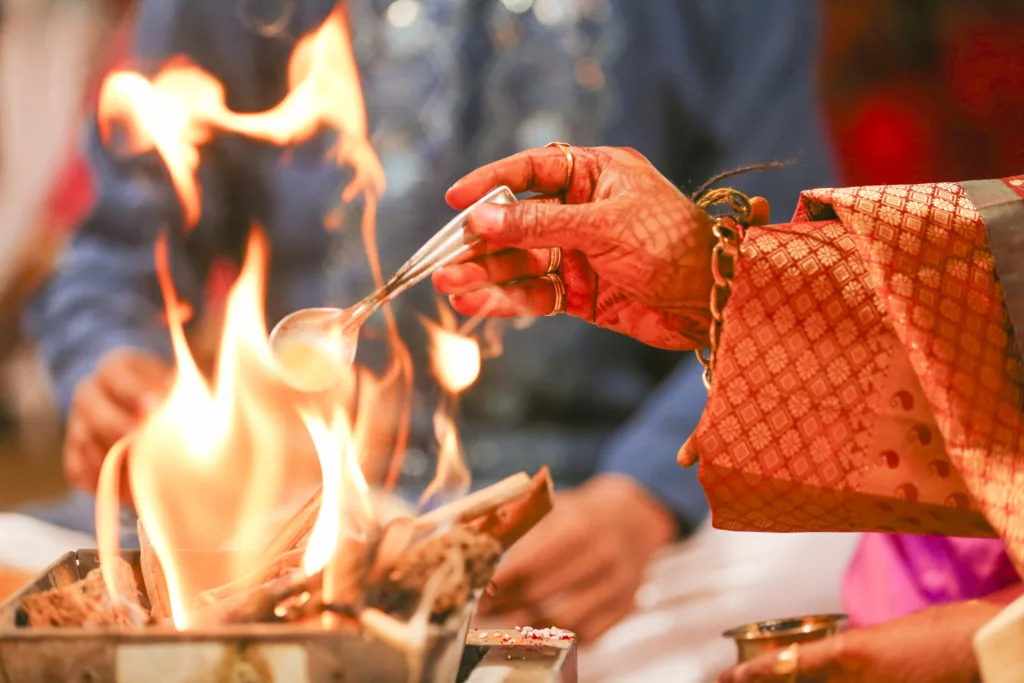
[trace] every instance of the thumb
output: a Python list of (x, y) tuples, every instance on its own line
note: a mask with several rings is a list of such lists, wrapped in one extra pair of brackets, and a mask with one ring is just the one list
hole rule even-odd
[(588, 238), (598, 237), (600, 222), (597, 218), (602, 210), (597, 204), (566, 205), (548, 202), (528, 200), (512, 205), (482, 204), (473, 211), (468, 220), (468, 230), (487, 241), (501, 246), (526, 249), (560, 247), (566, 249), (582, 249)]

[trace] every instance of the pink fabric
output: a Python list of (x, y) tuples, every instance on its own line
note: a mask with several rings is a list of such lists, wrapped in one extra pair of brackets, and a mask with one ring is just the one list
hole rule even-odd
[(983, 597), (1020, 581), (1000, 539), (984, 539), (878, 534), (865, 534), (845, 577), (843, 595), (845, 609), (853, 626), (870, 626), (903, 616), (932, 605)]

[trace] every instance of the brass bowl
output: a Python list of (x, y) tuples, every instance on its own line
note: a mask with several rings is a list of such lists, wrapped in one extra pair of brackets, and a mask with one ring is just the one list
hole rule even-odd
[(778, 651), (796, 643), (804, 643), (820, 640), (833, 635), (840, 630), (847, 620), (847, 616), (839, 614), (817, 615), (763, 621), (744, 625), (725, 631), (722, 636), (735, 640), (738, 652), (738, 662), (743, 663), (766, 652)]

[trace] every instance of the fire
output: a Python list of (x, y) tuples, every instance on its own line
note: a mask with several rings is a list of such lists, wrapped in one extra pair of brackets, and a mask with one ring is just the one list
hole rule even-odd
[[(177, 297), (170, 275), (166, 241), (157, 244), (156, 259), (176, 365), (176, 378), (167, 399), (133, 434), (115, 446), (105, 463), (98, 494), (97, 521), (101, 558), (117, 553), (117, 511), (119, 472), (127, 462), (131, 491), (139, 516), (166, 576), (175, 627), (193, 627), (195, 596), (243, 577), (264, 546), (290, 470), (288, 423), (303, 426), (317, 453), (322, 484), (321, 507), (302, 561), (305, 572), (324, 570), (326, 593), (331, 582), (344, 583), (346, 543), (363, 538), (377, 524), (364, 469), (377, 467), (367, 459), (371, 442), (381, 441), (379, 413), (404, 393), (406, 401), (388, 412), (394, 421), (388, 439), (396, 455), (404, 452), (408, 423), (408, 396), (411, 391), (411, 363), (390, 310), (384, 309), (394, 354), (392, 368), (378, 379), (349, 371), (340, 387), (315, 394), (301, 391), (295, 381), (284, 382), (287, 369), (269, 347), (263, 310), (269, 254), (266, 238), (256, 229), (250, 240), (242, 270), (229, 295), (214, 377), (204, 377), (190, 350), (183, 327), (188, 306)], [(340, 134), (332, 159), (353, 169), (355, 178), (341, 199), (365, 198), (363, 235), (375, 279), (382, 282), (374, 235), (376, 200), (386, 190), (382, 167), (368, 140), (366, 116), (343, 4), (316, 30), (298, 42), (289, 65), (289, 94), (275, 107), (262, 113), (240, 114), (227, 109), (223, 87), (213, 76), (182, 60), (171, 61), (152, 80), (132, 71), (115, 72), (104, 81), (99, 101), (100, 132), (106, 142), (113, 143), (121, 131), (129, 153), (157, 152), (164, 160), (183, 211), (183, 229), (193, 228), (202, 216), (202, 196), (196, 176), (203, 145), (220, 133), (235, 133), (282, 145), (302, 141), (327, 126)], [(432, 356), (435, 372), (447, 392), (434, 422), (440, 446), (437, 478), (429, 491), (466, 492), (470, 476), (462, 462), (453, 416), (459, 394), (474, 381), (481, 367), (477, 343), (456, 331), (449, 311), (448, 324), (433, 330)], [(385, 480), (390, 484), (396, 479), (402, 459), (393, 457)], [(107, 584), (115, 600), (113, 581)]]
[(458, 406), (459, 396), (475, 382), (481, 370), (481, 352), (477, 340), (461, 331), (457, 331), (455, 318), (449, 309), (439, 306), (440, 324), (424, 319), (422, 321), (427, 330), (430, 340), (431, 367), (445, 393), (434, 415), (434, 431), (438, 443), (437, 474), (421, 498), (421, 506), (441, 495), (453, 497), (464, 495), (470, 487), (470, 473), (465, 464), (454, 418)]
[(265, 112), (240, 114), (227, 109), (223, 86), (213, 76), (182, 59), (173, 60), (150, 81), (136, 71), (113, 72), (102, 84), (98, 105), (101, 136), (108, 142), (112, 140), (115, 121), (124, 125), (129, 153), (142, 153), (155, 149), (165, 162), (184, 211), (186, 228), (195, 226), (201, 213), (201, 197), (195, 174), (200, 158), (199, 146), (209, 141), (215, 131), (233, 132), (284, 146), (308, 138), (324, 126), (341, 133), (335, 154), (339, 164), (352, 166), (356, 176), (344, 192), (343, 199), (349, 201), (362, 192), (381, 197), (387, 188), (382, 167), (368, 140), (365, 108), (344, 10), (339, 6), (319, 28), (298, 42), (289, 65), (289, 93), (276, 107)]
[(209, 141), (212, 130), (203, 121), (202, 111), (214, 111), (225, 107), (223, 89), (218, 82), (197, 68), (183, 63), (169, 67), (150, 82), (140, 74), (132, 72), (116, 72), (104, 81), (98, 101), (100, 134), (105, 141), (111, 141), (113, 134), (112, 122), (122, 122), (127, 136), (127, 151), (137, 154), (156, 149), (165, 162), (184, 211), (186, 227), (193, 227), (199, 220), (201, 203), (200, 192), (195, 176), (200, 160), (199, 146)]
[(338, 538), (347, 536), (359, 538), (365, 536), (365, 524), (376, 518), (370, 500), (370, 492), (359, 462), (358, 449), (345, 412), (336, 406), (328, 422), (311, 410), (302, 410), (303, 420), (309, 431), (319, 456), (322, 470), (323, 492), (321, 500), (321, 511), (315, 524), (303, 558), (303, 568), (311, 574), (324, 568), (332, 557)]

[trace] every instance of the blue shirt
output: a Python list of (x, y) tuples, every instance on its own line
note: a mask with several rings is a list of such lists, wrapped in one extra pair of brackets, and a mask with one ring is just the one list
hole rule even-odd
[[(579, 145), (605, 144), (635, 147), (686, 191), (717, 172), (748, 163), (795, 159), (793, 168), (734, 179), (733, 187), (769, 198), (775, 220), (789, 218), (801, 188), (832, 185), (833, 178), (813, 83), (818, 19), (814, 0), (750, 3), (743, 0), (611, 0), (577, 12), (573, 3), (535, 3), (527, 12), (513, 12), (507, 3), (466, 0), (422, 0), (413, 15), (395, 18), (382, 0), (351, 1), (353, 32), (376, 146), (391, 184), (380, 209), (378, 222), (384, 272), (391, 272), (453, 213), (443, 202), (444, 188), (477, 165), (557, 138)], [(335, 137), (327, 131), (290, 153), (235, 136), (221, 136), (205, 148), (200, 172), (205, 210), (198, 226), (186, 235), (180, 228), (181, 212), (163, 166), (152, 154), (127, 160), (109, 153), (90, 124), (85, 141), (99, 196), (49, 282), (29, 307), (28, 321), (54, 379), (61, 408), (66, 412), (76, 383), (93, 371), (103, 353), (122, 344), (170, 353), (154, 276), (152, 243), (161, 228), (172, 227), (172, 266), (182, 296), (196, 304), (211, 261), (217, 256), (240, 254), (250, 224), (263, 225), (273, 249), (267, 306), (268, 324), (297, 308), (328, 303), (349, 305), (371, 288), (357, 228), (358, 207), (342, 207), (346, 228), (333, 234), (322, 229), (351, 174), (323, 160)], [(481, 377), (463, 399), (460, 427), (475, 483), (482, 485), (511, 473), (549, 464), (559, 486), (577, 485), (598, 472), (618, 472), (630, 475), (675, 513), (683, 530), (699, 523), (707, 509), (694, 471), (679, 468), (674, 455), (699, 420), (705, 398), (699, 367), (689, 354), (667, 353), (565, 316), (506, 333), (503, 356), (486, 362)], [(225, 84), (229, 106), (241, 112), (267, 109), (282, 98), (293, 39), (320, 24), (334, 6), (331, 0), (296, 1), (291, 19), (272, 28), (272, 14), (239, 19), (238, 7), (257, 3), (145, 0), (137, 24), (136, 56), (149, 72), (173, 54), (186, 54)], [(434, 471), (430, 419), (437, 390), (423, 372), (418, 378), (411, 448), (404, 471), (404, 486), (420, 491)], [(422, 284), (395, 304), (407, 340), (424, 372), (426, 341), (414, 313), (435, 311), (433, 290)], [(365, 341), (360, 355), (372, 366), (380, 349)]]

